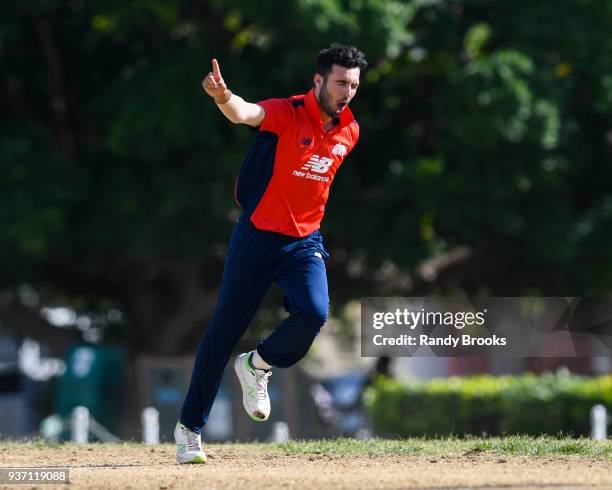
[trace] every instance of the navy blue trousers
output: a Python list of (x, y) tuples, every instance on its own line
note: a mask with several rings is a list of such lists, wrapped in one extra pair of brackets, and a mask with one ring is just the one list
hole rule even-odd
[(289, 314), (266, 339), (258, 343), (257, 350), (262, 359), (270, 365), (284, 368), (293, 365), (305, 356), (327, 318), (329, 304), (327, 280), (324, 259), (330, 257), (323, 245), (321, 234), (317, 231), (305, 237), (297, 238), (256, 229), (244, 214), (235, 225), (230, 240), (217, 305), (210, 323), (197, 351), (190, 386), (181, 413), (181, 422), (195, 432), (200, 432), (207, 420), (227, 363), (236, 344), (249, 325), (272, 283), (276, 283), (283, 292), (285, 308)]

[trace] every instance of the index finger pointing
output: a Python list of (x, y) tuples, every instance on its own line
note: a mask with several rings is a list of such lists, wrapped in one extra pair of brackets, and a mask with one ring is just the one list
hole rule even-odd
[(219, 66), (219, 65), (216, 59), (212, 59), (212, 62), (213, 76), (216, 82), (220, 81), (221, 77)]

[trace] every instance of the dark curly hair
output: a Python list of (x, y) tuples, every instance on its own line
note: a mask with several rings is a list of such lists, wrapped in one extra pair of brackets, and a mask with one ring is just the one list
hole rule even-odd
[(348, 46), (332, 43), (329, 47), (322, 50), (316, 55), (316, 72), (325, 78), (331, 72), (333, 63), (339, 65), (345, 68), (359, 68), (362, 70), (366, 68), (368, 64), (366, 60), (365, 55), (361, 50), (353, 46)]

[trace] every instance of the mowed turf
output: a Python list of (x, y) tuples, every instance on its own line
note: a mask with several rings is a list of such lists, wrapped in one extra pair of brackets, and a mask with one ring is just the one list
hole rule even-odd
[(204, 445), (210, 459), (206, 465), (176, 465), (174, 458), (174, 445), (168, 444), (145, 446), (138, 443), (76, 445), (72, 444), (49, 445), (40, 441), (0, 443), (0, 466), (27, 466), (70, 467), (71, 481), (69, 486), (41, 486), (37, 488), (145, 488), (168, 489), (181, 488), (274, 490), (291, 488), (320, 489), (487, 488), (554, 488), (612, 488), (612, 441), (593, 441), (588, 439), (508, 437), (507, 438), (372, 440), (339, 439), (314, 441), (290, 441), (286, 443), (241, 443)]
[(288, 454), (331, 454), (393, 454), (397, 455), (408, 454), (431, 456), (455, 456), (478, 453), (493, 455), (536, 456), (562, 456), (573, 455), (607, 459), (612, 460), (612, 440), (598, 441), (586, 438), (578, 438), (562, 437), (558, 438), (546, 437), (509, 436), (504, 438), (455, 438), (425, 439), (417, 438), (398, 440), (379, 439), (359, 440), (345, 438), (341, 439), (313, 441), (292, 441), (281, 444), (269, 444), (270, 449), (283, 451)]

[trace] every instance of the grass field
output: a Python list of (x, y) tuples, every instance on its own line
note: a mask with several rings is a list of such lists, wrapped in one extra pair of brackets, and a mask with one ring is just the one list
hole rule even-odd
[[(292, 441), (282, 444), (242, 443), (205, 445), (209, 458), (208, 464), (188, 466), (174, 464), (174, 445), (144, 446), (136, 443), (75, 445), (71, 444), (49, 445), (39, 442), (9, 442), (0, 444), (0, 466), (10, 467), (43, 466), (70, 467), (71, 484), (64, 488), (129, 488), (172, 489), (187, 488), (220, 489), (336, 489), (470, 488), (553, 489), (588, 488), (612, 489), (612, 441), (594, 441), (586, 439), (509, 437), (485, 439), (440, 439), (374, 440), (360, 441), (349, 439), (314, 441)], [(54, 488), (50, 484), (37, 488)]]

